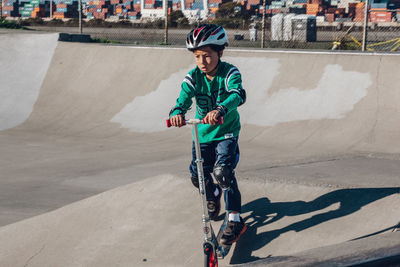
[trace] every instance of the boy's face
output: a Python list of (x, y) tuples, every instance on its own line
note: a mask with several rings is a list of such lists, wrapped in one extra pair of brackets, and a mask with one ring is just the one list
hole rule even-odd
[(201, 71), (207, 74), (215, 70), (216, 66), (217, 66), (219, 61), (219, 57), (222, 56), (222, 51), (218, 52), (214, 51), (210, 47), (206, 46), (198, 49), (197, 49), (193, 52), (196, 64)]

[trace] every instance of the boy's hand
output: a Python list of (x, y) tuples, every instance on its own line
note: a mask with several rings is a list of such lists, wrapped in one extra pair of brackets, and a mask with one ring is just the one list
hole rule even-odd
[(217, 110), (213, 110), (211, 111), (205, 116), (204, 121), (207, 124), (214, 125), (218, 123), (218, 119), (220, 116), (220, 112)]
[(177, 127), (182, 127), (184, 124), (184, 118), (181, 114), (177, 114), (179, 115), (176, 115), (170, 118), (171, 125)]

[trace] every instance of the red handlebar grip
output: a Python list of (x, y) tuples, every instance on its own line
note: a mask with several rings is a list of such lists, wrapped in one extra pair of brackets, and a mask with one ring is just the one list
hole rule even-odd
[[(170, 119), (167, 119), (166, 122), (167, 127), (170, 128), (172, 125)], [(182, 125), (186, 125), (186, 121), (184, 120), (183, 119)]]
[[(222, 125), (223, 123), (223, 118), (221, 115), (218, 119), (217, 125), (218, 124)], [(204, 119), (203, 117), (202, 122), (204, 124), (206, 124)]]

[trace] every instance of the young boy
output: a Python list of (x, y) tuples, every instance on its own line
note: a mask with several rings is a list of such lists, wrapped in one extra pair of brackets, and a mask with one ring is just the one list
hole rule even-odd
[[(201, 154), (204, 160), (203, 165), (205, 178), (207, 206), (210, 218), (214, 220), (218, 217), (220, 210), (220, 199), (223, 192), (229, 219), (228, 225), (223, 234), (221, 240), (223, 244), (229, 245), (237, 241), (246, 230), (246, 225), (240, 216), (241, 208), (241, 196), (237, 183), (234, 170), (239, 160), (238, 138), (241, 125), (237, 107), (243, 104), (246, 99), (246, 94), (241, 84), (241, 74), (236, 67), (220, 60), (224, 49), (228, 44), (227, 34), (221, 26), (205, 24), (197, 27), (188, 34), (186, 42), (187, 48), (193, 53), (197, 67), (190, 71), (186, 76), (182, 84), (180, 94), (175, 106), (170, 113), (171, 124), (176, 127), (183, 126), (185, 112), (192, 106), (192, 98), (196, 98), (196, 118), (204, 118), (205, 124), (198, 125)], [(194, 144), (193, 142), (192, 152), (193, 158), (189, 168), (193, 185), (199, 188), (197, 168), (195, 161), (196, 157)], [(217, 119), (222, 116), (224, 123), (220, 126)], [(214, 183), (211, 173), (213, 173), (214, 177), (218, 184)]]

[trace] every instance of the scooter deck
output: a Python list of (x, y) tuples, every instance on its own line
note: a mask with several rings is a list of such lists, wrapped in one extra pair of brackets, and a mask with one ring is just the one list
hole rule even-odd
[(217, 254), (218, 258), (224, 258), (229, 252), (232, 245), (227, 245), (221, 244), (221, 238), (224, 230), (227, 226), (228, 220), (228, 213), (226, 213), (224, 220), (219, 230), (217, 237), (218, 246), (217, 250)]

